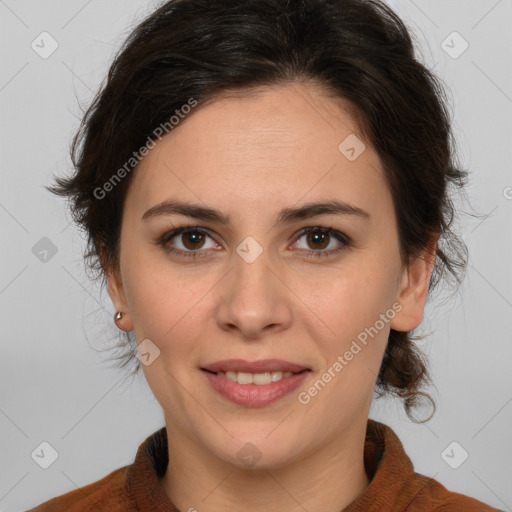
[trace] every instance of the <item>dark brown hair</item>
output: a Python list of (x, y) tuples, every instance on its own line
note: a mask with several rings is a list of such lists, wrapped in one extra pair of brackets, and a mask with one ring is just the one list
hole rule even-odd
[[(86, 232), (88, 239), (87, 261), (98, 277), (105, 278), (104, 270), (117, 267), (120, 230), (124, 199), (135, 168), (134, 153), (154, 137), (155, 129), (165, 123), (192, 99), (200, 105), (227, 91), (244, 91), (253, 87), (306, 82), (315, 83), (353, 108), (363, 137), (374, 147), (382, 162), (397, 214), (400, 249), (403, 264), (426, 249), (434, 238), (439, 235), (434, 268), (429, 285), (429, 294), (445, 275), (461, 283), (467, 262), (465, 245), (450, 228), (455, 212), (450, 193), (450, 186), (463, 187), (468, 174), (457, 166), (445, 93), (440, 81), (416, 58), (410, 34), (402, 21), (385, 3), (375, 0), (172, 0), (163, 5), (134, 29), (115, 58), (105, 82), (85, 114), (72, 146), (72, 160), (77, 172), (69, 178), (57, 178), (50, 190), (68, 198), (74, 219)], [(435, 407), (433, 400), (420, 388), (430, 381), (427, 363), (411, 332), (391, 331), (377, 381), (379, 397), (389, 392), (402, 398), (406, 412), (414, 422), (411, 411), (426, 396)], [(129, 337), (124, 342), (123, 366), (131, 359), (139, 367)], [(116, 173), (123, 178), (101, 192)], [(132, 161), (133, 173), (125, 164)]]

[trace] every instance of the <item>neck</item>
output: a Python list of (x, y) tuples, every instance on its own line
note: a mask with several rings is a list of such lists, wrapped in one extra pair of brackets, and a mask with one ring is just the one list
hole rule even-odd
[(208, 512), (223, 512), (227, 510), (245, 510), (249, 502), (253, 512), (281, 512), (285, 510), (292, 512), (340, 512), (362, 493), (370, 485), (364, 466), (364, 444), (366, 425), (366, 418), (363, 423), (351, 428), (328, 443), (286, 466), (269, 469), (241, 469), (218, 459), (171, 423), (166, 422), (170, 462), (161, 483), (166, 493), (177, 508), (184, 511), (204, 510)]

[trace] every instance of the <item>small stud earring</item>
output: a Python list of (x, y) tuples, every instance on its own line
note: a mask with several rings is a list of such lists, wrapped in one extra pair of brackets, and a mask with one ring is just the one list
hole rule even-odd
[(118, 321), (122, 319), (123, 315), (123, 313), (119, 311), (118, 313), (117, 311), (114, 317), (114, 320), (117, 325), (117, 323)]

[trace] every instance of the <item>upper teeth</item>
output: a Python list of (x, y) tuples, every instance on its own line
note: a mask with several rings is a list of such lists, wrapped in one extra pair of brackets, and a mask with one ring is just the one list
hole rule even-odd
[(234, 382), (238, 382), (240, 384), (252, 384), (263, 385), (278, 381), (282, 379), (293, 375), (293, 372), (283, 372), (279, 371), (259, 373), (235, 372), (229, 371), (224, 373), (220, 371), (216, 373), (219, 376), (224, 376), (228, 379)]

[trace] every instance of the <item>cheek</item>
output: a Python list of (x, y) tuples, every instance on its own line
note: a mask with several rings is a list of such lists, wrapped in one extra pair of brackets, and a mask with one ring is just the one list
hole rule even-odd
[(358, 369), (365, 367), (377, 373), (387, 342), (391, 322), (394, 317), (392, 275), (371, 264), (370, 259), (366, 263), (362, 257), (359, 263), (334, 274), (316, 280), (313, 287), (311, 282), (303, 283), (303, 287), (298, 289), (298, 295), (302, 297), (305, 305), (305, 326), (309, 331), (310, 336), (318, 344), (328, 369), (340, 356), (347, 362), (342, 373), (349, 374), (357, 381), (361, 379), (371, 380), (371, 375), (361, 373)]
[(357, 334), (357, 330), (374, 324), (381, 314), (391, 307), (393, 299), (393, 293), (392, 280), (390, 274), (372, 266), (370, 261), (367, 265), (362, 257), (360, 262), (342, 271), (326, 273), (314, 281), (307, 279), (296, 281), (297, 295), (302, 298), (304, 303), (311, 308), (319, 320), (323, 320), (329, 332), (345, 336)]
[[(149, 338), (163, 351), (172, 347), (173, 352), (177, 350), (186, 350), (205, 328), (204, 323), (211, 317), (205, 309), (208, 305), (207, 295), (219, 279), (207, 272), (200, 273), (191, 269), (179, 268), (176, 264), (162, 263), (159, 257), (157, 263), (148, 257), (138, 260), (145, 264), (130, 265), (130, 271), (126, 272), (126, 285), (128, 305), (131, 312), (137, 339)], [(172, 346), (175, 339), (177, 346)]]

